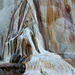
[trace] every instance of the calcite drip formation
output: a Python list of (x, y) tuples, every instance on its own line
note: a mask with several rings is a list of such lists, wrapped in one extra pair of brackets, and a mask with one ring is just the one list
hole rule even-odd
[[(64, 58), (65, 56), (64, 52), (65, 53), (72, 53), (74, 56), (75, 50), (75, 30), (74, 19), (72, 13), (72, 1), (70, 0), (22, 0), (15, 10), (15, 11), (11, 19), (11, 20), (8, 33), (6, 40), (4, 51), (3, 58), (5, 62), (16, 63), (25, 63), (26, 65), (26, 72), (23, 74), (30, 75), (34, 75), (32, 74), (41, 75), (74, 75), (75, 73), (75, 69), (70, 65), (66, 62), (58, 55), (56, 53), (60, 54), (64, 54)], [(71, 58), (75, 58), (73, 55)], [(52, 53), (53, 52), (55, 53)]]

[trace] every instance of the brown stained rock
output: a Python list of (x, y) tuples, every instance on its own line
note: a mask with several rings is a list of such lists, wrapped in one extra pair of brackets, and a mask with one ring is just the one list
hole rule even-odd
[(17, 39), (16, 37), (13, 41), (13, 45), (14, 49), (13, 47), (14, 51), (15, 52), (17, 48)]
[[(40, 49), (36, 46), (38, 46), (35, 39), (35, 34), (34, 29), (37, 29), (32, 27), (35, 27), (33, 26), (33, 22), (32, 20), (36, 21), (35, 20), (34, 16), (35, 14), (36, 18), (38, 24), (35, 25), (38, 25), (40, 33), (41, 33), (44, 41), (44, 45), (46, 50), (49, 51), (58, 52), (58, 51), (60, 52), (61, 51), (62, 52), (67, 50), (68, 48), (69, 50), (69, 46), (65, 46), (64, 43), (67, 44), (69, 44), (70, 46), (75, 44), (74, 41), (75, 41), (74, 38), (74, 33), (73, 35), (69, 30), (70, 29), (71, 29), (71, 25), (70, 27), (68, 23), (66, 25), (66, 21), (65, 21), (62, 22), (62, 20), (66, 20), (68, 17), (71, 21), (70, 22), (72, 23), (71, 15), (70, 11), (71, 13), (71, 8), (67, 2), (67, 4), (65, 3), (61, 0), (34, 0), (33, 1), (34, 6), (32, 5), (33, 6), (31, 7), (29, 3), (28, 10), (27, 10), (26, 10), (27, 1), (28, 0), (23, 0), (22, 3), (22, 4), (19, 11), (18, 10), (19, 14), (19, 15), (15, 15), (17, 11), (17, 9), (15, 12), (12, 19), (11, 26), (9, 32), (11, 32), (8, 38), (8, 40), (10, 36), (10, 39), (14, 38), (12, 37), (17, 35), (14, 35), (14, 25), (15, 27), (19, 27), (17, 28), (15, 28), (17, 32), (19, 35), (19, 36), (10, 42), (9, 41), (8, 47), (9, 53), (11, 50), (11, 55), (15, 56), (11, 58), (15, 61), (13, 62), (20, 62), (18, 61), (22, 62), (22, 60), (25, 60), (25, 57), (30, 56), (32, 53), (32, 49), (31, 51), (32, 46), (30, 42), (28, 37), (20, 34), (19, 33), (17, 30), (19, 30), (20, 26), (23, 20), (23, 26), (22, 27), (23, 29), (27, 27), (29, 27), (32, 31), (33, 32), (32, 41), (37, 51), (40, 53), (39, 50)], [(17, 16), (19, 17), (18, 21), (18, 25), (17, 23), (16, 26), (15, 25), (16, 17)], [(27, 13), (24, 20), (23, 19), (25, 14), (24, 12), (25, 10), (27, 11)], [(43, 7), (47, 7), (46, 8), (42, 10), (41, 8)], [(71, 34), (70, 33), (69, 37), (68, 36), (67, 34), (69, 34), (68, 32), (70, 32)], [(20, 51), (19, 52), (18, 51), (15, 55), (16, 50)], [(32, 13), (32, 11), (33, 13), (35, 10), (36, 14)], [(35, 7), (34, 8), (34, 11), (32, 9), (32, 7)], [(61, 23), (59, 23), (61, 20), (62, 24), (61, 26)], [(70, 39), (68, 41), (67, 37)], [(65, 27), (68, 26), (69, 28)], [(64, 51), (59, 50), (61, 49)], [(72, 43), (70, 44), (70, 41)], [(60, 18), (65, 18), (63, 19)], [(67, 21), (67, 23), (68, 22), (70, 21)], [(37, 35), (39, 36), (38, 33)], [(65, 22), (65, 26), (64, 24)], [(50, 42), (50, 46), (49, 44)], [(67, 30), (69, 31), (66, 31)], [(70, 48), (72, 49), (71, 47)]]
[(75, 0), (71, 0), (73, 1), (71, 2), (75, 4)]
[[(40, 1), (36, 0), (32, 0), (34, 1), (34, 6), (35, 4), (37, 18), (38, 22), (39, 30), (43, 37), (45, 48), (48, 52), (49, 50), (50, 52), (48, 42), (49, 38), (47, 30), (44, 25), (43, 22), (44, 22), (42, 18), (42, 14), (40, 9), (41, 5), (41, 0)], [(43, 1), (47, 2), (48, 0), (47, 1), (45, 0)], [(46, 15), (45, 14), (45, 16), (46, 16)]]
[(51, 44), (53, 48), (54, 52), (57, 52), (58, 48), (57, 46), (57, 42), (53, 40), (53, 38), (52, 27), (49, 27), (50, 36)]
[(52, 24), (54, 12), (53, 11), (53, 7), (52, 9), (50, 0), (48, 0), (47, 5), (47, 26), (50, 27), (51, 22)]
[(8, 43), (7, 47), (8, 45), (8, 55), (10, 52), (10, 44)]
[(33, 11), (31, 7), (30, 8), (30, 4), (28, 8), (28, 9), (25, 20), (24, 21), (23, 28), (29, 27), (32, 31), (33, 30), (32, 27), (34, 23), (33, 20), (34, 20)]
[(67, 3), (65, 6), (67, 12), (70, 13), (71, 12), (71, 8)]
[(32, 54), (31, 47), (31, 45), (28, 39), (27, 38), (23, 38), (19, 37), (17, 41), (18, 42), (17, 46), (19, 47), (19, 51), (23, 53), (21, 54), (24, 56), (30, 56), (28, 55)]
[(23, 56), (27, 56), (26, 53), (26, 43), (24, 38), (23, 37), (22, 46), (22, 52)]
[[(12, 56), (10, 60), (11, 64), (13, 61), (13, 63), (17, 63), (25, 61), (27, 57), (29, 57), (32, 53), (32, 52), (30, 43), (27, 39), (26, 42), (24, 37), (23, 39), (19, 37), (17, 41), (18, 41), (17, 47), (19, 47), (17, 49)], [(21, 54), (22, 52), (22, 56)], [(22, 50), (22, 51), (21, 52), (21, 50)]]
[(30, 56), (32, 53), (31, 46), (32, 45), (28, 44), (26, 45), (27, 55), (28, 56)]
[(15, 75), (19, 74), (20, 75), (25, 72), (26, 68), (25, 64), (23, 63), (20, 64), (14, 63), (15, 64), (11, 63), (4, 63), (6, 64), (1, 64), (0, 67), (0, 75), (3, 74), (10, 75), (17, 74)]
[(23, 0), (22, 4), (19, 15), (18, 27), (18, 31), (19, 30), (21, 23), (24, 15), (25, 7), (26, 9), (27, 0)]

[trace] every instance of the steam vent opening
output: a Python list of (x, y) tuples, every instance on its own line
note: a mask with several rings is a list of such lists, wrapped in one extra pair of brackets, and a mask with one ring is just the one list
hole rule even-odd
[(75, 75), (75, 0), (0, 0), (0, 75)]

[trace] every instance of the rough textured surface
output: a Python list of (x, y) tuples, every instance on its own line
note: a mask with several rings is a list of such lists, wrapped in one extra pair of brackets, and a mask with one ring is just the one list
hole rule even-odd
[[(0, 24), (1, 26), (0, 26), (1, 27), (0, 30), (1, 31), (0, 34), (1, 35), (0, 38), (1, 40), (0, 41), (1, 41), (1, 44), (0, 45), (1, 47), (0, 47), (1, 49), (0, 50), (1, 52), (0, 52), (1, 54), (0, 55), (4, 52), (4, 43), (5, 43), (5, 40), (7, 41), (6, 39), (8, 38), (8, 40), (10, 39), (17, 34), (17, 32), (19, 33), (21, 31), (21, 29), (26, 27), (30, 27), (33, 30), (33, 24), (36, 24), (38, 26), (39, 30), (42, 35), (43, 38), (43, 41), (44, 41), (44, 47), (48, 51), (56, 52), (61, 54), (64, 54), (65, 55), (66, 52), (67, 54), (70, 53), (70, 56), (68, 57), (75, 58), (75, 27), (74, 27), (74, 16), (73, 15), (74, 15), (74, 4), (75, 2), (73, 1), (71, 2), (71, 0), (68, 1), (67, 0), (65, 1), (65, 0), (61, 1), (61, 0), (54, 0), (53, 1), (51, 0), (51, 1), (47, 0), (46, 1), (42, 1), (43, 0), (37, 1), (37, 0), (34, 0), (32, 1), (32, 0), (29, 0), (29, 3), (27, 4), (26, 1), (23, 0), (23, 3), (21, 2), (20, 1), (18, 2), (18, 0), (16, 1), (15, 0), (12, 1), (10, 0), (10, 2), (11, 4), (9, 4), (9, 2), (6, 1), (6, 0), (4, 0), (4, 2), (1, 0), (1, 2), (3, 2), (4, 8), (3, 9), (2, 8), (0, 13), (2, 17), (0, 18), (0, 22), (1, 24)], [(15, 8), (15, 13), (13, 14), (13, 12), (12, 11), (14, 11)], [(73, 54), (73, 57), (71, 57), (71, 54)], [(10, 20), (11, 16), (12, 16), (12, 19)], [(6, 19), (4, 19), (6, 15)], [(6, 36), (9, 35), (9, 37)], [(19, 4), (19, 2), (21, 3)], [(12, 10), (11, 8), (13, 8)], [(14, 15), (12, 16), (12, 14)], [(10, 24), (9, 22), (11, 22)], [(10, 30), (8, 31), (8, 29)], [(9, 13), (9, 14), (6, 14)], [(4, 3), (6, 3), (4, 4)], [(17, 6), (19, 6), (17, 7)], [(37, 8), (39, 8), (37, 9)], [(42, 11), (44, 11), (42, 12)], [(6, 12), (4, 13), (4, 12)], [(5, 21), (3, 22), (3, 21)], [(45, 31), (43, 32), (43, 31)], [(9, 33), (7, 34), (7, 33)], [(11, 36), (11, 38), (10, 37)], [(6, 2), (7, 2), (7, 3)], [(11, 10), (10, 9), (11, 9)], [(3, 12), (3, 13), (2, 13)], [(34, 15), (33, 15), (34, 14)], [(6, 37), (7, 37), (7, 38)], [(65, 56), (64, 57), (65, 57)]]
[[(17, 63), (25, 63), (26, 65), (26, 71), (24, 74), (28, 75), (32, 74), (31, 75), (35, 74), (35, 70), (36, 71), (36, 75), (45, 75), (43, 74), (50, 75), (48, 74), (55, 75), (74, 75), (75, 73), (75, 69), (70, 65), (63, 60), (59, 55), (55, 54), (56, 53), (60, 54), (65, 58), (70, 58), (75, 59), (75, 28), (74, 17), (75, 19), (74, 12), (74, 5), (75, 5), (73, 0), (72, 1), (70, 0), (24, 0), (20, 1), (16, 0), (11, 1), (4, 0), (3, 3), (3, 7), (0, 8), (0, 16), (1, 14), (0, 23), (0, 31), (1, 29), (0, 36), (1, 42), (0, 49), (1, 47), (0, 53), (1, 53), (0, 55), (4, 62)], [(50, 53), (53, 52), (55, 53)], [(6, 16), (6, 20), (5, 18)], [(2, 3), (2, 0), (1, 1)]]

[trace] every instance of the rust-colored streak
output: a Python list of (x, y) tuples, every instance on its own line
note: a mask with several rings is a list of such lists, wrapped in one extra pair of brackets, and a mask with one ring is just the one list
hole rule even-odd
[(72, 0), (72, 3), (75, 4), (75, 0)]
[(25, 7), (26, 9), (27, 0), (23, 0), (23, 2), (20, 10), (19, 17), (18, 26), (18, 30), (19, 30), (21, 23), (24, 15)]
[(26, 43), (24, 38), (23, 37), (22, 48), (22, 52), (23, 56), (26, 56)]
[(50, 34), (51, 44), (53, 44), (53, 37), (52, 32), (52, 28), (50, 26)]
[(57, 42), (54, 41), (53, 44), (53, 49), (56, 53), (57, 51)]
[[(44, 41), (46, 51), (47, 50), (48, 50), (46, 46), (47, 46), (46, 42), (45, 33), (44, 28), (45, 30), (43, 23), (42, 24), (42, 19), (41, 15), (40, 6), (42, 4), (39, 5), (40, 0), (39, 1), (37, 0), (33, 0), (35, 6), (36, 12), (38, 23), (39, 29), (41, 34), (42, 34)], [(43, 33), (43, 31), (44, 31), (44, 32)]]
[(17, 46), (17, 39), (16, 37), (13, 41), (13, 45), (14, 53), (16, 52)]
[[(49, 35), (46, 34), (48, 34), (47, 30), (44, 25), (42, 20), (42, 16), (40, 8), (41, 6), (41, 1), (39, 0), (40, 1), (36, 0), (32, 0), (34, 1), (34, 6), (35, 4), (37, 18), (39, 27), (40, 33), (42, 34), (44, 42), (45, 48), (46, 50), (50, 51), (49, 48), (48, 41), (49, 43)], [(44, 2), (48, 3), (46, 2), (50, 0), (48, 0)]]
[(52, 27), (50, 27), (50, 34), (51, 44), (53, 48), (53, 49), (56, 53), (58, 49), (57, 44), (53, 39)]
[(65, 8), (68, 15), (67, 19), (68, 17), (73, 25), (73, 21), (72, 16), (70, 12), (71, 12), (71, 8), (70, 5), (66, 4), (65, 3)]
[(47, 27), (50, 27), (50, 25), (53, 20), (53, 14), (54, 16), (53, 12), (53, 8), (51, 6), (50, 0), (48, 0), (47, 3)]
[(65, 6), (67, 13), (70, 13), (71, 9), (71, 8), (67, 3)]
[(74, 47), (75, 49), (75, 38), (74, 34), (70, 31), (69, 39), (71, 43)]
[(55, 21), (59, 16), (59, 14), (58, 9), (55, 14), (53, 12), (53, 8), (52, 8), (49, 0), (48, 0), (47, 5), (47, 27), (48, 27), (50, 31), (50, 35), (51, 45), (53, 46), (53, 50), (57, 51), (57, 44), (53, 39), (52, 27), (50, 25), (54, 18), (53, 17), (54, 14), (55, 16)]
[(59, 18), (60, 17), (58, 7), (56, 7), (55, 18), (55, 20)]
[(37, 17), (39, 25), (39, 28), (41, 28), (42, 24), (41, 25), (42, 21), (42, 20), (40, 8), (41, 4), (40, 6), (40, 1), (36, 0), (32, 0), (34, 1), (34, 4), (36, 9)]

